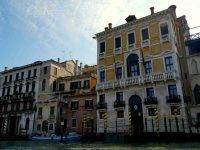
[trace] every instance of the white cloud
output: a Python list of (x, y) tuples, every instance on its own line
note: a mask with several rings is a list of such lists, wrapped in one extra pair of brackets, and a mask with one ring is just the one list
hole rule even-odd
[[(25, 32), (30, 36), (40, 41), (40, 47), (44, 49), (53, 49), (48, 53), (55, 54), (59, 52), (54, 49), (55, 48), (60, 51), (68, 49), (67, 50), (73, 51), (73, 55), (80, 55), (82, 49), (86, 52), (84, 56), (79, 56), (79, 58), (83, 57), (86, 61), (96, 62), (96, 50), (95, 41), (91, 38), (94, 34), (103, 30), (106, 25), (110, 22), (112, 22), (114, 27), (115, 26), (126, 22), (124, 20), (129, 14), (135, 14), (137, 18), (150, 14), (149, 7), (154, 6), (156, 12), (166, 8), (172, 4), (177, 4), (177, 9), (178, 15), (188, 15), (187, 19), (188, 19), (191, 26), (200, 24), (198, 21), (198, 15), (197, 11), (199, 6), (200, 6), (200, 2), (196, 1), (192, 3), (190, 0), (121, 0), (59, 0), (10, 0), (8, 2), (9, 6), (9, 10), (12, 14), (16, 16), (20, 22), (17, 27), (19, 29), (21, 24), (23, 24), (22, 29)], [(86, 55), (88, 52), (95, 57), (91, 60), (87, 60)], [(0, 16), (1, 19), (1, 13)]]

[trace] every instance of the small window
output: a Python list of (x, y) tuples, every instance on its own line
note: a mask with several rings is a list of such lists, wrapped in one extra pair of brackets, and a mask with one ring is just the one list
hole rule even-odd
[(134, 33), (129, 33), (128, 36), (128, 44), (129, 46), (134, 44), (135, 42), (135, 38)]
[(53, 130), (53, 124), (49, 124), (49, 130)]
[(144, 28), (146, 29), (142, 29), (142, 41), (148, 40), (149, 38), (148, 28)]
[(41, 124), (38, 124), (37, 127), (37, 131), (40, 131), (41, 129)]
[(60, 116), (64, 115), (63, 114), (63, 109), (64, 108), (60, 107)]
[(37, 75), (37, 69), (34, 69), (34, 77), (38, 76)]
[(168, 56), (170, 57), (165, 57), (165, 63), (166, 71), (172, 71), (173, 69), (173, 61), (172, 56)]
[(53, 91), (54, 93), (57, 89), (57, 82), (55, 80), (53, 83)]
[(104, 103), (105, 101), (105, 94), (101, 94), (100, 96), (99, 94), (99, 101), (100, 103)]
[(28, 78), (32, 77), (31, 76), (31, 70), (28, 70)]
[(116, 79), (121, 79), (122, 77), (122, 67), (117, 67), (116, 70)]
[(146, 74), (151, 74), (152, 72), (152, 65), (151, 61), (146, 61), (145, 64), (145, 70)]
[(100, 54), (105, 52), (105, 42), (101, 42), (100, 45)]
[(70, 85), (70, 90), (74, 90), (82, 88), (81, 87), (81, 81), (77, 81), (75, 82), (71, 82)]
[(19, 93), (22, 93), (23, 84), (21, 83), (19, 86)]
[(46, 79), (43, 79), (42, 84), (42, 91), (45, 91), (46, 87)]
[(164, 23), (160, 25), (161, 35), (165, 35), (169, 33), (168, 28), (168, 27), (167, 23)]
[(93, 100), (85, 100), (85, 109), (92, 109), (93, 107)]
[(7, 95), (10, 95), (11, 86), (10, 88), (10, 85), (7, 89)]
[(105, 82), (105, 70), (101, 70), (100, 73), (100, 82)]
[(50, 115), (54, 116), (52, 115), (54, 115), (55, 107), (53, 106), (51, 107), (50, 108)]
[(77, 126), (77, 122), (76, 118), (72, 118), (72, 127), (76, 127)]
[(135, 65), (131, 66), (131, 76), (133, 77), (134, 76), (138, 76), (140, 74), (139, 71), (139, 65), (137, 64), (133, 64)]
[(23, 81), (24, 77), (24, 72), (21, 72), (21, 78)]
[(12, 75), (10, 75), (9, 78), (9, 82), (12, 82)]
[(157, 108), (148, 108), (148, 115), (151, 116), (156, 116), (156, 114)]
[(89, 80), (84, 80), (83, 88), (86, 89), (88, 89), (90, 87), (90, 83)]
[(123, 92), (117, 92), (116, 95), (116, 100), (119, 101), (123, 101)]
[(17, 73), (15, 79), (17, 82), (19, 79), (19, 73)]
[(175, 115), (176, 117), (176, 115), (180, 115), (180, 106), (171, 106), (171, 115)]
[(7, 83), (8, 77), (9, 76), (5, 76), (4, 82)]
[(28, 81), (26, 84), (26, 92), (29, 92), (29, 88), (30, 84)]
[(101, 119), (105, 119), (103, 117), (105, 113), (106, 112), (99, 112), (99, 118)]
[(47, 66), (43, 68), (43, 73), (46, 74), (47, 74)]
[(153, 97), (154, 95), (154, 88), (146, 88), (147, 97)]
[(79, 106), (79, 102), (77, 101), (72, 101), (71, 104), (71, 109), (73, 110), (77, 110)]
[(57, 69), (58, 68), (54, 67), (54, 74), (56, 77), (57, 73)]
[(197, 119), (197, 123), (200, 123), (200, 113), (197, 113), (197, 117), (196, 115)]
[(121, 48), (121, 37), (117, 37), (116, 39), (115, 37), (115, 49)]
[(168, 85), (168, 89), (169, 95), (177, 95), (177, 90), (176, 85)]
[(42, 108), (41, 106), (38, 110), (38, 116), (42, 116)]
[(31, 90), (32, 92), (35, 91), (35, 86), (36, 82), (34, 80), (32, 83), (32, 89)]
[(64, 91), (65, 89), (65, 84), (64, 83), (60, 83), (59, 86), (59, 91)]
[(118, 110), (117, 113), (117, 118), (124, 118), (124, 111), (122, 110)]

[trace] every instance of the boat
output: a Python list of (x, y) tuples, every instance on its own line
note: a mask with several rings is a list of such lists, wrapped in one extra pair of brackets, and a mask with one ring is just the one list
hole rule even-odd
[(81, 135), (80, 135), (75, 132), (73, 132), (69, 133), (69, 134), (64, 137), (66, 137), (66, 141), (73, 142), (77, 142), (81, 140)]
[(35, 141), (57, 141), (57, 142), (61, 141), (76, 142), (80, 141), (81, 139), (81, 135), (80, 135), (75, 132), (72, 132), (67, 135), (64, 135), (61, 140), (61, 136), (56, 136), (58, 135), (53, 134), (50, 136), (38, 136), (40, 135), (32, 136), (30, 138), (30, 140)]
[[(50, 136), (34, 136), (30, 137), (30, 140), (35, 141), (61, 141), (61, 136), (52, 135)], [(62, 138), (63, 141), (66, 141), (66, 137), (64, 135)]]

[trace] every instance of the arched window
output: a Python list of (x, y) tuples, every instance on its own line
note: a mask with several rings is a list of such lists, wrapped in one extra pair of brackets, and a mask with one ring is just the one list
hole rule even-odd
[(42, 91), (45, 91), (46, 85), (46, 79), (43, 79), (42, 84)]
[(29, 125), (30, 119), (28, 117), (26, 120), (25, 129), (28, 130), (29, 130)]
[(193, 91), (194, 96), (196, 104), (200, 104), (200, 86), (197, 84), (196, 84)]
[(140, 75), (139, 64), (139, 58), (137, 54), (130, 54), (127, 58), (126, 62), (127, 60), (127, 77), (131, 77)]
[(192, 60), (191, 64), (191, 68), (192, 74), (198, 74), (198, 68), (197, 61), (196, 60)]

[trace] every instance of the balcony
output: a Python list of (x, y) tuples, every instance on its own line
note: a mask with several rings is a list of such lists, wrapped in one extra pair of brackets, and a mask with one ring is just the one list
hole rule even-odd
[(114, 103), (114, 108), (125, 107), (125, 101), (121, 100), (116, 100)]
[(178, 77), (178, 75), (176, 71), (170, 71), (172, 72), (167, 72), (155, 74), (140, 76), (138, 76), (126, 78), (112, 82), (108, 82), (98, 83), (96, 89), (99, 90), (113, 89), (118, 88), (125, 87), (129, 86), (140, 85), (150, 82), (152, 83), (157, 82), (171, 80), (176, 80)]
[(170, 96), (166, 96), (166, 103), (181, 103), (181, 100), (180, 95), (168, 95)]
[(152, 96), (148, 96), (150, 97), (145, 98), (144, 104), (147, 105), (154, 105), (158, 104), (157, 98)]
[(97, 109), (107, 109), (107, 103), (103, 102), (98, 102), (97, 107)]
[(93, 105), (85, 105), (85, 109), (89, 110), (93, 109)]
[(161, 36), (161, 40), (164, 44), (164, 42), (169, 42), (170, 38), (169, 34), (166, 34)]
[(27, 77), (26, 80), (33, 80), (37, 78), (37, 76), (30, 76), (32, 77)]

